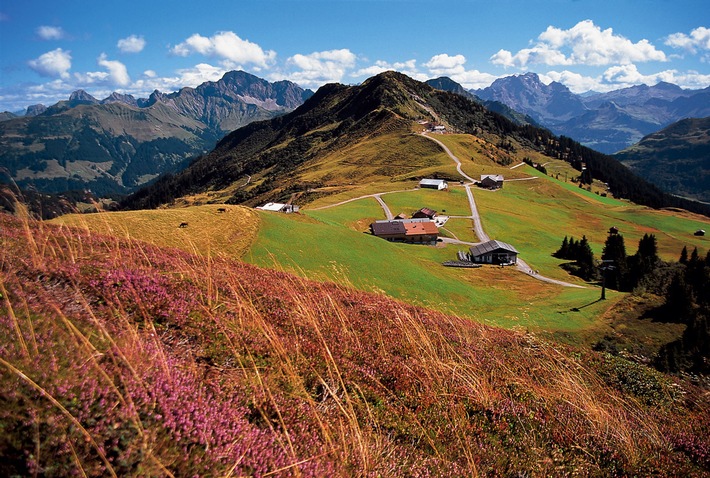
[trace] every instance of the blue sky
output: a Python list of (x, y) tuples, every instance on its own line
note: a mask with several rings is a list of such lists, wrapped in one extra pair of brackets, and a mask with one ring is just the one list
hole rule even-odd
[(67, 98), (72, 91), (82, 88), (101, 100), (114, 91), (147, 97), (155, 88), (165, 93), (219, 79), (228, 70), (241, 69), (270, 81), (288, 79), (313, 90), (328, 82), (355, 84), (379, 72), (392, 68), (421, 80), (447, 75), (470, 89), (488, 86), (495, 78), (532, 71), (538, 73), (545, 82), (560, 81), (576, 92), (606, 91), (643, 83), (672, 82), (691, 89), (710, 87), (710, 11), (705, 0), (428, 0), (243, 0), (194, 2), (155, 0), (111, 2), (75, 0), (0, 0), (0, 110), (16, 111), (37, 103), (48, 105)]

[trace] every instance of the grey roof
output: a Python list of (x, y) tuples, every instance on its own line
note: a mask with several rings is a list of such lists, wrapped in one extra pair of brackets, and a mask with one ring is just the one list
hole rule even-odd
[(499, 250), (503, 250), (514, 253), (519, 254), (519, 252), (511, 245), (507, 243), (500, 241), (494, 240), (489, 241), (470, 248), (471, 254), (475, 257), (479, 256)]
[(504, 181), (504, 177), (501, 175), (481, 175), (481, 181), (482, 181), (487, 178), (489, 178), (495, 181)]
[(400, 221), (378, 221), (371, 224), (371, 229), (373, 234), (377, 236), (385, 235), (402, 234), (406, 234), (406, 230), (404, 224)]
[(435, 185), (437, 186), (443, 183), (446, 183), (446, 180), (440, 179), (422, 179), (419, 184), (422, 185), (422, 184), (427, 185)]

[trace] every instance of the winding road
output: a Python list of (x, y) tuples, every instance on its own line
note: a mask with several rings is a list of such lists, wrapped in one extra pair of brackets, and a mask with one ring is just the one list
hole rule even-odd
[[(466, 174), (462, 169), (462, 163), (449, 149), (449, 148), (440, 141), (430, 136), (425, 133), (421, 133), (422, 136), (439, 144), (451, 159), (456, 163), (457, 171), (470, 182), (464, 184), (469, 201), (475, 232), (480, 242), (488, 242), (490, 239), (483, 229), (481, 221), (470, 186), (476, 181)], [(516, 268), (527, 275), (538, 280), (567, 287), (578, 288), (586, 288), (586, 287), (542, 276), (536, 272), (526, 263), (522, 259), (518, 258), (516, 264)], [(447, 243), (469, 245), (476, 245), (480, 243), (471, 243), (444, 238), (441, 240)], [(537, 179), (537, 177), (523, 178), (524, 180)]]
[[(467, 195), (471, 212), (471, 216), (451, 216), (455, 218), (464, 218), (473, 220), (474, 228), (476, 235), (480, 242), (475, 243), (462, 241), (456, 239), (446, 238), (441, 238), (442, 243), (446, 243), (473, 246), (489, 241), (490, 237), (484, 231), (471, 188), (477, 181), (465, 173), (462, 168), (462, 164), (459, 158), (454, 155), (447, 146), (440, 141), (424, 133), (419, 133), (426, 138), (437, 143), (456, 164), (456, 168), (459, 174), (468, 181), (464, 185)], [(403, 192), (414, 191), (418, 188), (384, 192), (365, 195), (353, 198), (329, 205), (314, 208), (311, 210), (321, 210), (339, 206), (345, 204), (366, 198), (373, 198), (379, 203), (388, 219), (391, 220), (393, 217), (392, 213), (387, 205), (381, 197), (382, 195)], [(535, 279), (546, 282), (566, 287), (579, 288), (587, 288), (584, 286), (570, 283), (542, 276), (537, 273), (526, 263), (518, 257), (516, 267), (519, 271)], [(528, 180), (537, 179), (537, 177), (532, 177), (528, 178), (523, 178), (520, 180)]]

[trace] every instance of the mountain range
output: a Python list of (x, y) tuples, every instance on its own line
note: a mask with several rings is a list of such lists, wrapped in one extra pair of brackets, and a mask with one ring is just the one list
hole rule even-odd
[(568, 138), (557, 138), (548, 130), (527, 124), (521, 125), (461, 95), (437, 89), (396, 72), (384, 72), (356, 86), (333, 84), (322, 87), (300, 107), (288, 114), (266, 121), (254, 122), (227, 135), (210, 154), (204, 155), (179, 174), (165, 177), (137, 193), (124, 204), (137, 209), (153, 208), (186, 197), (198, 195), (204, 200), (255, 205), (269, 201), (288, 201), (301, 194), (334, 192), (347, 186), (379, 180), (398, 181), (419, 179), (423, 170), (430, 176), (457, 180), (445, 169), (436, 167), (433, 156), (440, 150), (416, 133), (418, 125), (425, 123), (443, 125), (447, 131), (471, 134), (484, 146), (480, 149), (494, 166), (507, 166), (526, 157), (540, 155), (569, 162), (579, 172), (582, 183), (595, 179), (607, 183), (612, 194), (652, 207), (678, 206), (709, 214), (710, 208), (665, 194), (656, 187), (639, 178), (613, 158), (585, 147)]
[(636, 143), (643, 137), (685, 118), (710, 116), (710, 87), (700, 90), (685, 90), (673, 84), (661, 82), (654, 86), (640, 85), (604, 93), (595, 93), (584, 95), (574, 94), (565, 86), (555, 81), (546, 86), (534, 72), (497, 79), (487, 88), (469, 91), (484, 100), (500, 102), (519, 112), (530, 116), (539, 124), (549, 129), (556, 134), (570, 137), (586, 146), (607, 154), (615, 153)]
[(183, 168), (182, 163), (211, 150), (219, 139), (227, 133), (253, 121), (272, 118), (292, 110), (313, 94), (288, 81), (271, 83), (242, 71), (232, 71), (218, 81), (204, 83), (196, 88), (183, 88), (177, 92), (168, 94), (155, 91), (146, 99), (115, 93), (101, 101), (81, 90), (74, 92), (69, 99), (46, 108), (40, 105), (29, 108), (26, 115), (0, 121), (0, 167), (21, 187), (31, 187), (49, 193), (88, 188), (98, 195), (125, 194), (148, 182), (164, 172)]

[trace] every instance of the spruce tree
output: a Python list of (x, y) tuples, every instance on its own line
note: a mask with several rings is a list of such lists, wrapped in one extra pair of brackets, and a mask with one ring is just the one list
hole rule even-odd
[(596, 268), (593, 253), (585, 234), (579, 242), (578, 249), (577, 262), (580, 268), (580, 276), (587, 281), (594, 279), (596, 276)]
[(627, 256), (623, 236), (620, 234), (609, 234), (605, 243), (602, 254), (602, 260), (611, 261), (612, 268), (606, 271), (607, 287), (618, 290), (626, 290), (628, 272), (627, 263)]

